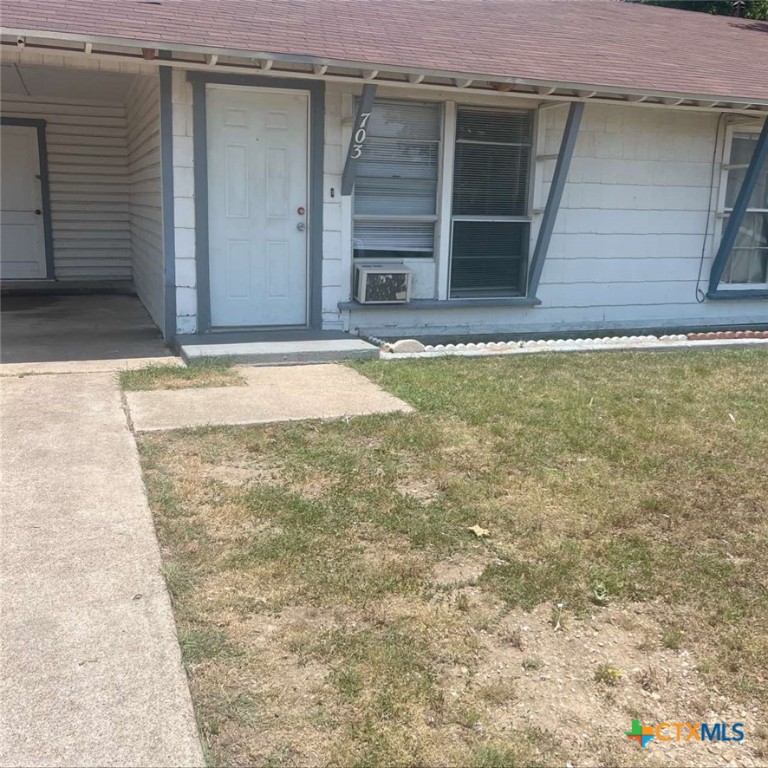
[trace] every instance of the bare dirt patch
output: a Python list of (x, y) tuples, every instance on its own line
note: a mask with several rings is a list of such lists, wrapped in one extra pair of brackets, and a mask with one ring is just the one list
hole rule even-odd
[[(744, 722), (746, 733), (758, 734), (762, 716), (757, 706), (734, 706), (724, 695), (709, 686), (698, 672), (696, 657), (688, 649), (668, 650), (659, 643), (664, 628), (655, 616), (666, 610), (656, 605), (637, 604), (627, 608), (609, 607), (595, 610), (590, 617), (576, 618), (565, 612), (562, 619), (563, 628), (555, 632), (553, 625), (557, 611), (550, 605), (541, 605), (531, 612), (514, 611), (501, 622), (496, 631), (482, 635), (483, 653), (474, 673), (464, 686), (453, 686), (460, 696), (482, 697), (484, 692), (508, 689), (511, 694), (488, 713), (495, 729), (512, 732), (529, 727), (550, 733), (560, 744), (572, 765), (731, 765), (748, 766), (767, 765), (757, 744), (747, 739), (742, 744), (655, 742), (652, 749), (640, 750), (637, 745), (616, 737), (629, 730), (633, 717), (648, 725), (666, 722)], [(597, 682), (598, 672), (607, 667), (614, 669), (621, 675), (615, 682)]]
[(443, 586), (454, 586), (474, 583), (483, 573), (488, 563), (488, 555), (481, 552), (459, 552), (436, 564), (433, 570), (433, 581), (437, 584)]
[(285, 482), (278, 467), (267, 466), (254, 462), (241, 464), (220, 464), (207, 467), (205, 471), (206, 477), (230, 486), (241, 486), (251, 483), (272, 486), (278, 486)]
[(409, 497), (426, 504), (429, 504), (435, 501), (439, 493), (439, 491), (432, 480), (421, 478), (411, 478), (405, 477), (398, 480), (395, 487), (397, 491), (405, 497)]
[(290, 606), (276, 614), (267, 610), (254, 616), (230, 615), (221, 617), (218, 622), (225, 630), (238, 663), (216, 662), (198, 667), (192, 682), (193, 697), (198, 692), (201, 698), (213, 691), (215, 696), (204, 702), (213, 714), (229, 709), (229, 715), (208, 736), (208, 746), (220, 754), (224, 752), (234, 765), (322, 765), (333, 750), (338, 728), (334, 726), (334, 697), (327, 666), (302, 654), (302, 638), (310, 631), (322, 631), (330, 626), (323, 615)]

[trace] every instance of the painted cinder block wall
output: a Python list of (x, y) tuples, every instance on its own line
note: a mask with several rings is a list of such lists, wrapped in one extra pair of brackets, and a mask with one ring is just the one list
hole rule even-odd
[[(703, 246), (703, 289), (713, 256), (714, 216), (724, 131), (716, 148), (717, 115), (675, 110), (588, 104), (538, 293), (542, 303), (539, 307), (449, 307), (433, 309), (392, 308), (339, 311), (338, 303), (351, 300), (352, 252), (352, 200), (340, 194), (342, 168), (353, 122), (356, 88), (331, 82), (327, 83), (324, 129), (322, 315), (324, 328), (391, 336), (420, 334), (559, 332), (625, 328), (744, 325), (768, 322), (768, 303), (763, 301), (697, 302), (696, 283)], [(192, 333), (197, 328), (192, 92), (184, 71), (173, 70), (174, 205), (177, 289), (177, 332)], [(536, 155), (557, 154), (568, 108), (541, 109), (536, 120)], [(533, 217), (531, 237), (534, 243), (556, 162), (552, 159), (536, 161), (532, 199)], [(437, 298), (442, 264), (437, 259), (408, 261), (415, 272), (414, 298)], [(455, 93), (381, 87), (376, 97), (443, 101), (457, 98)], [(533, 107), (533, 103), (504, 97), (469, 94), (459, 102), (490, 106)]]
[(192, 88), (183, 70), (175, 69), (172, 74), (172, 116), (174, 219), (175, 272), (176, 280), (176, 329), (179, 334), (195, 333), (197, 329), (197, 284), (196, 277), (195, 194), (194, 173)]
[(343, 142), (344, 138), (342, 128), (344, 109), (341, 90), (327, 84), (325, 99), (326, 110), (324, 128), (325, 147), (324, 153), (323, 202), (323, 257), (322, 280), (322, 316), (324, 329), (342, 330), (342, 322), (338, 310), (338, 296), (348, 292), (349, 278), (349, 269), (344, 260), (344, 242), (351, 242), (350, 223), (347, 219), (349, 209), (340, 193), (342, 172), (346, 154)]

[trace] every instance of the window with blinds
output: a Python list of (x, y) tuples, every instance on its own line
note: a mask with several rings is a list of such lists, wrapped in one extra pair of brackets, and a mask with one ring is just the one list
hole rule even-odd
[(506, 112), (464, 108), (458, 108), (457, 117), (453, 188), (450, 298), (521, 296), (525, 291), (530, 223), (528, 212), (529, 176), (532, 144), (533, 113), (528, 111)]
[[(736, 285), (762, 285), (768, 283), (768, 163), (762, 169), (737, 235), (736, 240), (721, 278), (722, 283)], [(726, 224), (731, 210), (738, 194), (757, 143), (758, 133), (733, 132), (725, 191), (723, 229)]]
[(357, 168), (354, 195), (354, 254), (356, 258), (395, 259), (433, 257), (437, 214), (437, 191), (440, 149), (441, 117), (440, 105), (392, 101), (376, 101), (367, 125), (367, 136)]

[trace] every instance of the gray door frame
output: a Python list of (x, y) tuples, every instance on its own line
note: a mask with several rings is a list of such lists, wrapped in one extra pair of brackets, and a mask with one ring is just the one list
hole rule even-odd
[(309, 251), (308, 282), (309, 304), (308, 328), (320, 330), (322, 323), (322, 286), (323, 196), (325, 84), (319, 81), (272, 77), (188, 72), (187, 77), (193, 87), (193, 137), (196, 235), (196, 265), (198, 312), (197, 333), (211, 332), (209, 232), (207, 119), (206, 87), (209, 83), (247, 87), (293, 89), (309, 92)]
[(50, 194), (49, 183), (49, 175), (46, 136), (46, 120), (40, 119), (22, 118), (1, 116), (0, 125), (28, 127), (34, 127), (37, 133), (38, 151), (39, 159), (41, 192), (46, 270), (46, 279), (55, 279), (55, 274)]

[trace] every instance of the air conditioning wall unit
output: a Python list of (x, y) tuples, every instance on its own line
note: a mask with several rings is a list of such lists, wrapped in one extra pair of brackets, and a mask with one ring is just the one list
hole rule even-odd
[(355, 265), (354, 284), (354, 299), (361, 304), (383, 304), (406, 303), (410, 301), (412, 277), (412, 270), (400, 264), (371, 264), (367, 263)]

